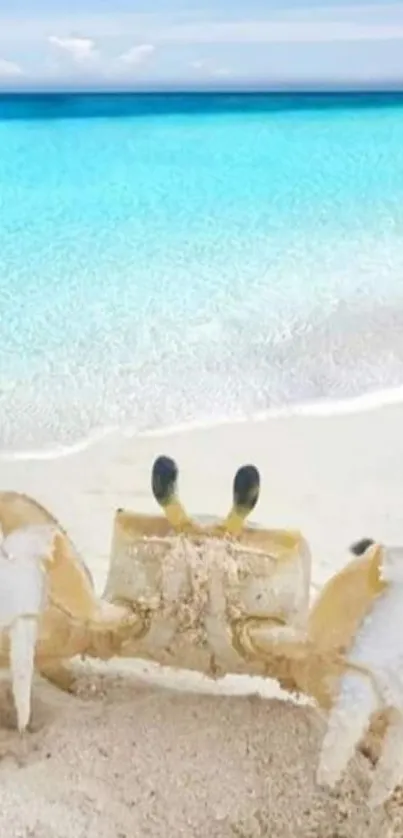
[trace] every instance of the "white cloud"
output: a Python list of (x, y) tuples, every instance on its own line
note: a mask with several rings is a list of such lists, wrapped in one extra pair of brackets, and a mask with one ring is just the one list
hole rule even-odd
[(18, 77), (23, 75), (23, 71), (19, 64), (15, 63), (15, 62), (3, 59), (0, 58), (0, 78)]
[(152, 44), (146, 43), (137, 45), (116, 57), (105, 57), (97, 48), (94, 40), (88, 37), (74, 36), (64, 37), (53, 35), (48, 37), (48, 42), (53, 46), (71, 62), (82, 70), (84, 68), (94, 71), (101, 77), (108, 77), (117, 73), (122, 73), (139, 66), (156, 50)]
[(206, 74), (212, 77), (223, 78), (232, 76), (231, 70), (227, 67), (215, 66), (208, 62), (204, 60), (195, 60), (190, 63), (190, 67), (197, 72), (201, 71), (204, 75)]
[(48, 37), (48, 42), (70, 58), (74, 62), (78, 64), (86, 64), (91, 63), (99, 58), (99, 52), (95, 47), (95, 43), (91, 38), (75, 36), (67, 37), (63, 37), (52, 35)]
[(118, 60), (123, 64), (129, 66), (137, 66), (143, 63), (155, 50), (154, 44), (141, 44), (131, 48), (126, 52), (119, 56)]
[[(310, 72), (323, 78), (328, 70), (334, 74), (343, 71), (343, 44), (348, 45), (349, 65), (344, 72), (377, 77), (391, 75), (397, 78), (403, 71), (403, 51), (396, 42), (403, 41), (403, 2), (380, 2), (351, 5), (326, 5), (308, 6), (316, 0), (288, 3), (280, 5), (277, 0), (268, 0), (262, 13), (262, 3), (251, 0), (244, 18), (231, 12), (225, 17), (219, 12), (204, 12), (202, 3), (198, 12), (171, 11), (166, 14), (149, 13), (143, 14), (111, 12), (89, 13), (52, 13), (23, 18), (0, 10), (0, 53), (10, 55), (11, 44), (15, 57), (24, 56), (25, 75), (49, 78), (63, 77), (75, 79), (82, 75), (86, 81), (116, 78), (132, 80), (136, 74), (142, 78), (150, 61), (150, 76), (182, 73), (187, 61), (187, 74), (197, 79), (241, 75), (247, 76), (255, 72), (277, 76), (290, 73), (299, 76)], [(240, 58), (242, 51), (237, 45), (254, 46), (261, 47), (260, 56), (252, 67)], [(20, 76), (22, 69), (11, 60), (0, 59), (0, 78)], [(325, 53), (320, 45), (335, 44), (329, 51), (329, 62), (317, 57)], [(155, 63), (150, 60), (161, 47), (161, 60)], [(189, 62), (191, 46), (195, 61)], [(206, 52), (211, 61), (203, 60)], [(359, 45), (367, 43), (368, 48)]]

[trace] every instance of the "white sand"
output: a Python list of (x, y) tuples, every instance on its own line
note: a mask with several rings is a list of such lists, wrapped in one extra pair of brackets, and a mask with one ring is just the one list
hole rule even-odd
[[(21, 742), (12, 727), (14, 720), (6, 679), (0, 690), (0, 835), (39, 838), (135, 838), (139, 836), (243, 838), (386, 838), (403, 835), (403, 803), (398, 797), (384, 809), (370, 814), (365, 802), (371, 764), (359, 754), (337, 792), (329, 793), (316, 788), (314, 776), (323, 723), (315, 708), (255, 696), (258, 691), (267, 697), (280, 694), (273, 684), (231, 677), (215, 685), (194, 675), (168, 673), (139, 664), (133, 667), (126, 663), (124, 667), (84, 667), (79, 697), (66, 696), (38, 679), (34, 692), (33, 731)], [(240, 464), (253, 461), (260, 469), (262, 480), (261, 498), (253, 519), (269, 526), (300, 527), (310, 542), (314, 554), (313, 581), (317, 587), (347, 560), (347, 546), (362, 535), (403, 544), (403, 407), (395, 406), (359, 414), (334, 417), (288, 417), (191, 431), (165, 437), (110, 438), (82, 452), (56, 460), (0, 462), (2, 488), (27, 492), (49, 508), (67, 529), (92, 570), (101, 593), (108, 563), (114, 509), (123, 506), (151, 512), (157, 509), (150, 492), (150, 470), (156, 454), (172, 455), (179, 463), (181, 495), (189, 511), (224, 515), (229, 508), (233, 475)], [(230, 697), (213, 693), (240, 693)]]

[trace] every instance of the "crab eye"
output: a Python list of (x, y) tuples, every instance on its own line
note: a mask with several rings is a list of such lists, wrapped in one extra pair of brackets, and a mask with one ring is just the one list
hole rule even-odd
[(258, 469), (253, 465), (245, 465), (238, 470), (235, 476), (233, 490), (234, 502), (237, 506), (250, 511), (255, 507), (259, 496), (260, 486), (260, 477)]
[(155, 460), (152, 471), (152, 490), (155, 497), (158, 502), (163, 504), (168, 502), (171, 497), (175, 492), (178, 475), (178, 468), (174, 460), (165, 456), (160, 456)]
[(363, 538), (350, 546), (350, 552), (357, 556), (363, 555), (369, 548), (375, 544), (374, 540), (370, 538)]

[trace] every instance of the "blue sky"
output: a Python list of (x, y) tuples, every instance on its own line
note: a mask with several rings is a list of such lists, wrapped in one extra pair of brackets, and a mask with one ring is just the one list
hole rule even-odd
[(312, 0), (199, 0), (59, 0), (0, 0), (0, 88), (41, 86), (62, 87), (131, 87), (163, 84), (217, 86), (258, 84), (319, 83), (385, 84), (403, 79), (403, 0), (392, 2), (360, 2)]

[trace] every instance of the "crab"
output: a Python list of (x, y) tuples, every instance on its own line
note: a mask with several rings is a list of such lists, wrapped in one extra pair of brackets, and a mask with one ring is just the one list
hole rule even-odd
[(0, 667), (9, 667), (19, 732), (24, 733), (30, 721), (34, 669), (63, 690), (73, 691), (75, 676), (68, 664), (76, 656), (106, 660), (117, 657), (151, 660), (165, 666), (198, 671), (215, 680), (229, 674), (258, 675), (276, 680), (286, 692), (307, 696), (325, 714), (326, 728), (317, 766), (317, 782), (334, 788), (376, 713), (383, 713), (384, 727), (381, 756), (374, 772), (369, 802), (373, 805), (383, 802), (403, 779), (403, 634), (400, 627), (400, 612), (403, 601), (403, 547), (387, 547), (368, 538), (352, 546), (353, 559), (329, 580), (310, 606), (311, 551), (300, 531), (267, 529), (245, 521), (258, 502), (261, 478), (255, 465), (242, 466), (234, 477), (232, 506), (225, 520), (189, 517), (178, 496), (178, 467), (172, 459), (160, 455), (152, 467), (152, 491), (164, 514), (148, 516), (120, 508), (115, 512), (109, 570), (103, 595), (99, 598), (88, 568), (59, 521), (33, 498), (16, 492), (0, 492), (0, 525), (4, 536), (0, 548)]

